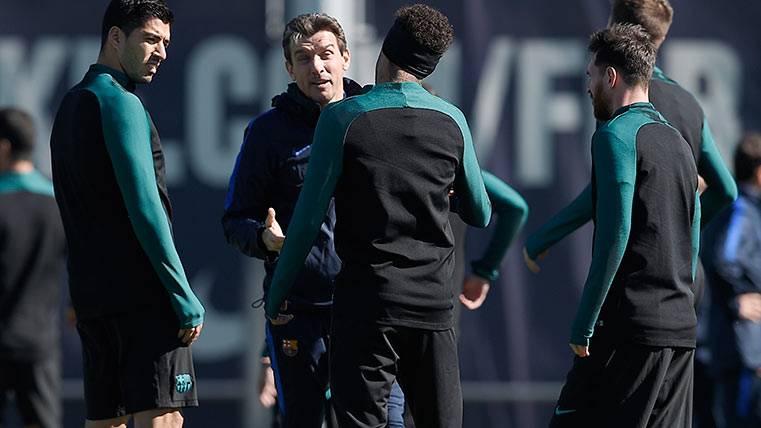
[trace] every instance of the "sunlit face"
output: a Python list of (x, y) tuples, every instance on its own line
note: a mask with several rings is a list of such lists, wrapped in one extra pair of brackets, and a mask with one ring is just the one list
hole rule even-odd
[(592, 101), (595, 118), (600, 121), (606, 121), (610, 119), (613, 113), (610, 106), (610, 97), (606, 89), (610, 85), (607, 85), (607, 78), (606, 67), (595, 65), (595, 61), (596, 55), (593, 55), (588, 64), (587, 69), (587, 91)]
[(167, 49), (170, 43), (170, 25), (157, 18), (151, 18), (141, 27), (136, 28), (124, 39), (124, 33), (121, 33), (122, 37), (118, 46), (118, 57), (123, 71), (134, 83), (150, 83), (157, 72), (160, 65), (167, 57)]
[(343, 78), (350, 62), (350, 55), (348, 49), (341, 53), (336, 35), (329, 31), (319, 31), (310, 37), (291, 44), (290, 49), (291, 60), (286, 62), (286, 69), (299, 88), (307, 97), (316, 102), (322, 107), (331, 102), (338, 101), (344, 97)]

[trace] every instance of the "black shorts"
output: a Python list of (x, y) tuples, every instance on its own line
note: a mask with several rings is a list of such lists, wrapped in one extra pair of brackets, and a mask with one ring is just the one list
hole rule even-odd
[(0, 426), (3, 426), (2, 421), (3, 408), (11, 391), (15, 397), (16, 404), (24, 426), (38, 426), (44, 428), (60, 427), (62, 423), (62, 412), (60, 392), (61, 386), (61, 364), (59, 355), (42, 360), (31, 361), (0, 360)]
[(626, 343), (617, 344), (593, 337), (590, 346), (590, 356), (583, 358), (575, 357), (573, 366), (568, 374), (550, 424), (551, 428), (586, 426), (592, 428), (600, 427), (635, 428), (655, 427), (666, 428), (690, 427), (692, 417), (693, 365), (694, 349), (688, 348), (657, 347)]
[(171, 309), (159, 310), (153, 309), (140, 312), (83, 320), (76, 324), (82, 342), (85, 398), (88, 420), (110, 419), (143, 411), (161, 408), (173, 408), (197, 406), (196, 381), (190, 347), (183, 345), (178, 337), (179, 323)]
[(330, 369), (332, 398), (340, 427), (369, 427), (386, 426), (388, 422), (388, 403), (394, 380), (398, 381), (416, 425), (422, 427), (462, 427), (463, 408), (456, 340), (453, 329), (435, 331), (404, 327), (384, 326), (366, 322), (348, 321), (334, 318), (331, 331)]

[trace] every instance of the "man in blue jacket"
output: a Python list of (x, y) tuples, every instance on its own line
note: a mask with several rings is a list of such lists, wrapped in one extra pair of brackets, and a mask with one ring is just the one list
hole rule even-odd
[(716, 378), (716, 421), (724, 427), (755, 427), (761, 424), (761, 134), (747, 134), (736, 148), (734, 160), (736, 178), (739, 185), (740, 195), (730, 208), (723, 211), (705, 232), (703, 251), (702, 255), (711, 292), (711, 307), (709, 321), (709, 342), (713, 356), (711, 366)]
[[(287, 91), (273, 98), (271, 109), (252, 120), (245, 131), (244, 141), (231, 177), (222, 222), (227, 242), (244, 254), (264, 260), (267, 274), (264, 285), (266, 295), (290, 223), (296, 201), (300, 193), (311, 153), (311, 143), (320, 111), (330, 103), (358, 93), (362, 87), (343, 76), (350, 64), (350, 55), (343, 29), (334, 18), (324, 14), (313, 13), (298, 16), (288, 23), (282, 38), (286, 69), (293, 80)], [(267, 343), (278, 395), (279, 410), (285, 427), (320, 427), (325, 417), (328, 382), (327, 352), (334, 279), (342, 264), (335, 251), (333, 237), (335, 215), (331, 204), (292, 290), (283, 304), (279, 318), (267, 323)]]

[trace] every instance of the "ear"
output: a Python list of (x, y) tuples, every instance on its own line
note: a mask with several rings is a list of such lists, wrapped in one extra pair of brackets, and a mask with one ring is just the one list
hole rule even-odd
[(618, 74), (615, 68), (610, 66), (607, 66), (605, 70), (606, 77), (607, 83), (610, 88), (614, 88), (617, 85), (618, 81)]
[(348, 70), (350, 66), (351, 56), (350, 52), (348, 48), (346, 48), (343, 53), (343, 57), (344, 61), (343, 70), (346, 71)]
[(757, 166), (755, 170), (755, 183), (758, 188), (761, 188), (761, 166)]
[(291, 79), (295, 81), (295, 77), (293, 73), (293, 68), (292, 63), (288, 60), (286, 60), (284, 64), (287, 72), (289, 75)]
[(109, 30), (107, 37), (107, 43), (111, 45), (114, 49), (119, 50), (126, 37), (124, 33), (120, 28), (116, 26), (112, 26)]

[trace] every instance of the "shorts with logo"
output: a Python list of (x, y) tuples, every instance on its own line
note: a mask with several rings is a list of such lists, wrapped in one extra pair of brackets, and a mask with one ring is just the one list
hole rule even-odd
[(81, 320), (76, 324), (82, 344), (86, 411), (88, 420), (109, 419), (152, 409), (167, 408), (194, 407), (198, 405), (195, 376), (191, 350), (178, 339), (179, 323), (171, 308), (148, 308), (131, 313)]

